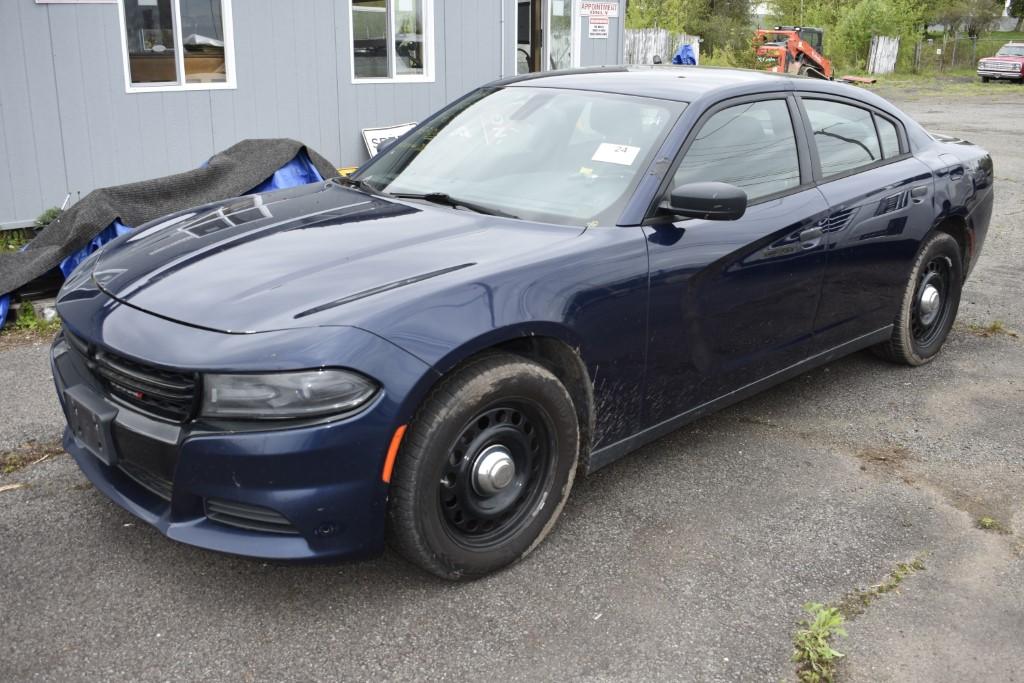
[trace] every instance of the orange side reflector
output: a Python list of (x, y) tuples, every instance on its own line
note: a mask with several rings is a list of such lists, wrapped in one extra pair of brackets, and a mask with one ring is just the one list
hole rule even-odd
[(395, 432), (390, 443), (386, 458), (382, 472), (382, 481), (386, 483), (390, 483), (392, 472), (399, 448), (406, 429), (407, 425), (401, 425)]

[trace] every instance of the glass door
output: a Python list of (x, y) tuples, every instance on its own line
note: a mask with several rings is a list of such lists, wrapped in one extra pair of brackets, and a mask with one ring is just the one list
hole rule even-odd
[(546, 25), (545, 57), (543, 70), (568, 69), (573, 67), (573, 14), (572, 10), (573, 0), (547, 0)]
[(568, 69), (578, 65), (579, 40), (574, 40), (574, 28), (579, 23), (575, 18), (575, 0), (517, 0), (516, 70), (518, 74), (559, 69)]

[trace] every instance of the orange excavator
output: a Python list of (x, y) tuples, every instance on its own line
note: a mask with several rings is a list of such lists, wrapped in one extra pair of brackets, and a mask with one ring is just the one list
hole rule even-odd
[(833, 76), (833, 68), (831, 62), (821, 54), (823, 38), (823, 30), (819, 28), (788, 26), (776, 26), (771, 29), (757, 29), (754, 39), (758, 68), (779, 73), (790, 73), (831, 80)]

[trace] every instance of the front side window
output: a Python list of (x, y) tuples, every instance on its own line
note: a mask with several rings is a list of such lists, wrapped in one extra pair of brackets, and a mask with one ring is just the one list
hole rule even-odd
[(792, 120), (785, 100), (777, 99), (747, 103), (726, 108), (712, 115), (703, 125), (685, 154), (675, 174), (673, 187), (695, 182), (714, 181), (729, 183), (745, 190), (750, 201), (800, 186), (800, 174), (797, 148)]
[(350, 0), (353, 70), (353, 81), (373, 79), (414, 80), (431, 80), (433, 72), (432, 0)]
[(570, 225), (614, 224), (642, 173), (685, 105), (677, 102), (575, 90), (516, 86), (497, 89), (482, 89), (456, 103), (374, 158), (356, 177), (373, 190), (402, 195), (444, 194), (498, 212), (529, 220)]
[(234, 86), (233, 61), (230, 14), (230, 0), (121, 0), (120, 7), (127, 90), (132, 93), (156, 89), (204, 89)]
[(829, 100), (803, 99), (812, 129), (824, 179), (840, 175), (877, 162), (882, 158), (879, 142), (871, 112), (861, 108)]

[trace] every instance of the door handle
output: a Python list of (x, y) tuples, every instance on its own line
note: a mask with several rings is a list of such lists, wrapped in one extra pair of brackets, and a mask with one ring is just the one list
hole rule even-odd
[(799, 238), (801, 242), (809, 242), (818, 239), (823, 235), (823, 231), (821, 227), (814, 227), (804, 230), (799, 233)]

